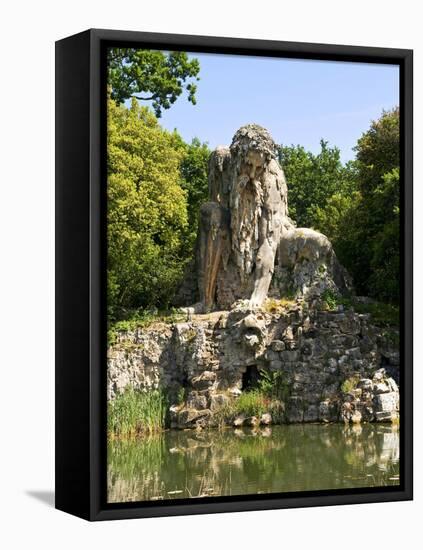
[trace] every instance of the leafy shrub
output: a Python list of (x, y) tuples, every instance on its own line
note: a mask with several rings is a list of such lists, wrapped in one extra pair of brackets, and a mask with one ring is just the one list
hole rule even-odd
[(258, 383), (260, 391), (267, 397), (285, 400), (287, 395), (287, 386), (284, 380), (282, 371), (275, 371), (273, 372), (262, 370), (260, 372), (260, 378)]
[(354, 390), (357, 386), (359, 380), (359, 376), (352, 376), (344, 381), (341, 386), (341, 389), (343, 393), (349, 393)]
[(400, 311), (398, 306), (391, 304), (384, 303), (380, 302), (376, 302), (364, 304), (353, 302), (353, 306), (355, 311), (359, 313), (368, 313), (372, 316), (372, 320), (377, 324), (387, 325), (388, 326), (395, 325), (399, 325), (400, 319), (399, 315)]
[(337, 309), (338, 304), (340, 303), (339, 296), (333, 291), (329, 289), (327, 289), (321, 294), (321, 299), (325, 308), (329, 310), (329, 311), (333, 311)]

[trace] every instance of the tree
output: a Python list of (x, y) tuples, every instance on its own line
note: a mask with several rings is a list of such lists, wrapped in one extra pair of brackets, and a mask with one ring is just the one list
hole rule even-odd
[(345, 239), (345, 222), (352, 217), (361, 199), (360, 193), (356, 192), (351, 193), (341, 192), (337, 192), (328, 199), (324, 207), (316, 207), (314, 215), (315, 227), (321, 232), (328, 237), (338, 250), (338, 254)]
[[(369, 278), (369, 289), (372, 294), (385, 301), (399, 303), (400, 277), (400, 217), (399, 202), (388, 211), (391, 215), (383, 223), (375, 234), (374, 243), (372, 251), (371, 266), (372, 271)], [(392, 197), (398, 194), (399, 186), (399, 170), (396, 168), (383, 176), (383, 185), (379, 187), (381, 207), (385, 204), (391, 202)]]
[(208, 198), (208, 165), (210, 154), (210, 149), (206, 143), (201, 143), (198, 138), (194, 138), (190, 144), (185, 146), (185, 154), (181, 164), (181, 174), (182, 178), (181, 183), (182, 188), (186, 191), (188, 204), (188, 222), (187, 249), (192, 251), (197, 233), (199, 220), (198, 219), (200, 207)]
[(307, 227), (316, 227), (317, 222), (316, 215), (317, 210), (325, 208), (328, 199), (335, 194), (347, 189), (351, 192), (353, 185), (353, 179), (351, 175), (353, 170), (352, 165), (343, 166), (340, 159), (340, 150), (336, 147), (330, 148), (327, 141), (320, 140), (321, 151), (316, 155), (307, 151), (301, 146), (281, 146), (279, 150), (280, 162), (286, 176), (288, 184), (288, 201), (290, 217), (296, 221), (298, 226)]
[(359, 170), (358, 179), (363, 196), (371, 195), (381, 183), (385, 175), (393, 169), (399, 167), (400, 157), (399, 132), (399, 108), (397, 107), (390, 111), (383, 111), (381, 117), (377, 120), (372, 122), (369, 130), (359, 139), (355, 148)]
[(166, 307), (182, 275), (185, 264), (182, 249), (188, 222), (186, 193), (180, 185), (180, 166), (184, 153), (180, 137), (175, 133), (167, 132), (159, 126), (156, 118), (147, 107), (140, 107), (134, 99), (129, 110), (109, 99), (108, 108), (108, 299), (111, 317), (116, 317), (123, 309), (158, 307)]
[(356, 156), (352, 172), (356, 190), (353, 194), (345, 189), (340, 193), (334, 194), (323, 208), (318, 208), (316, 214), (316, 226), (331, 239), (339, 259), (352, 275), (357, 292), (361, 294), (369, 295), (381, 301), (395, 303), (399, 302), (400, 254), (400, 208), (399, 139), (399, 109), (384, 111), (379, 119), (372, 122), (369, 130), (362, 135), (355, 148)]
[(353, 269), (358, 289), (381, 300), (399, 303), (400, 255), (400, 176), (399, 169), (400, 155), (399, 132), (399, 108), (388, 111), (384, 111), (379, 119), (372, 122), (369, 130), (362, 135), (355, 148), (357, 155), (357, 179), (362, 199), (355, 215), (350, 221), (350, 230), (355, 229), (355, 234), (351, 241), (359, 251), (359, 262), (354, 263)]
[(167, 53), (157, 50), (149, 50), (130, 48), (110, 48), (108, 54), (108, 83), (111, 90), (111, 97), (119, 104), (130, 98), (134, 98), (141, 101), (150, 101), (157, 117), (161, 116), (162, 109), (168, 109), (183, 92), (184, 86), (188, 94), (188, 99), (192, 104), (196, 104), (196, 95), (197, 85), (192, 81), (199, 80), (198, 76), (200, 68), (198, 59), (189, 59), (187, 52), (171, 52)]

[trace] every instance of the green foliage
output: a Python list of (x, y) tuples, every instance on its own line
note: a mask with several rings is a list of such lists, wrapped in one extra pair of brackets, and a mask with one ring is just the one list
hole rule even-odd
[(181, 186), (186, 191), (188, 204), (188, 229), (186, 239), (186, 246), (190, 253), (196, 238), (199, 219), (199, 210), (201, 205), (208, 200), (208, 163), (210, 155), (210, 150), (206, 143), (201, 143), (198, 138), (194, 138), (190, 144), (185, 146), (185, 154), (181, 163)]
[(267, 399), (263, 392), (259, 390), (251, 390), (243, 393), (234, 401), (233, 412), (234, 415), (243, 415), (247, 417), (255, 416), (259, 417), (266, 412), (269, 403)]
[(283, 373), (279, 371), (271, 372), (264, 370), (260, 370), (260, 376), (257, 387), (248, 391), (243, 392), (240, 396), (226, 404), (215, 413), (215, 419), (220, 426), (231, 424), (238, 416), (250, 417), (255, 416), (259, 419), (262, 414), (267, 413), (271, 414), (273, 423), (281, 423), (284, 419), (284, 407), (283, 403), (287, 398), (289, 393), (289, 389), (287, 384), (283, 377)]
[(372, 321), (378, 325), (391, 326), (398, 326), (400, 322), (400, 311), (398, 306), (394, 304), (378, 302), (364, 304), (353, 302), (354, 310), (358, 313), (369, 313), (372, 317)]
[(400, 322), (399, 314), (400, 314), (399, 306), (393, 304), (374, 301), (367, 303), (363, 303), (352, 297), (341, 296), (328, 290), (326, 290), (322, 295), (322, 300), (325, 310), (333, 311), (336, 310), (339, 305), (343, 305), (346, 310), (353, 309), (355, 312), (363, 314), (370, 314), (373, 322), (377, 325), (388, 326), (398, 326)]
[(332, 311), (336, 310), (340, 302), (339, 297), (337, 293), (330, 289), (326, 289), (321, 295), (321, 299), (323, 303), (325, 309)]
[(354, 165), (350, 163), (343, 167), (340, 158), (340, 150), (336, 147), (330, 148), (327, 141), (321, 140), (321, 151), (316, 155), (307, 151), (301, 146), (281, 146), (279, 150), (280, 162), (287, 179), (290, 217), (294, 219), (299, 227), (316, 227), (316, 220), (317, 210), (325, 207), (329, 198), (342, 190), (348, 194), (354, 187)]
[(380, 219), (375, 228), (374, 244), (372, 248), (372, 256), (370, 260), (371, 272), (369, 276), (369, 287), (371, 294), (385, 300), (399, 301), (400, 248), (400, 224), (399, 201), (399, 191), (400, 181), (398, 168), (394, 168), (391, 172), (386, 173), (382, 179), (382, 183), (375, 189), (373, 203), (378, 212), (384, 212), (384, 218)]
[(260, 378), (258, 382), (258, 388), (266, 397), (271, 398), (285, 400), (287, 396), (287, 392), (288, 390), (286, 382), (281, 371), (267, 371), (262, 369), (260, 372)]
[(265, 389), (259, 388), (242, 393), (239, 397), (233, 400), (214, 413), (214, 418), (219, 426), (231, 424), (237, 417), (242, 416), (246, 418), (254, 416), (260, 418), (263, 413), (270, 413), (273, 423), (281, 423), (284, 419), (284, 406), (280, 396), (287, 397), (287, 389), (285, 385), (276, 386), (271, 383), (268, 387), (264, 382)]
[(358, 382), (360, 378), (358, 375), (354, 375), (343, 382), (341, 386), (341, 391), (344, 393), (349, 393), (356, 389)]
[(164, 393), (160, 390), (141, 391), (128, 388), (121, 394), (108, 404), (108, 433), (109, 437), (119, 437), (121, 438), (134, 437), (141, 434), (158, 432), (164, 429), (165, 425), (167, 410), (167, 399)]
[(155, 117), (146, 107), (139, 107), (134, 99), (130, 109), (118, 106), (110, 100), (108, 106), (108, 291), (109, 313), (116, 318), (122, 309), (147, 308), (154, 306), (158, 308), (167, 308), (176, 287), (182, 276), (184, 267), (183, 243), (188, 224), (186, 192), (180, 186), (180, 166), (184, 153), (179, 136), (165, 131), (159, 126)]
[(354, 212), (361, 197), (358, 192), (347, 193), (343, 191), (335, 194), (328, 198), (325, 206), (316, 206), (314, 213), (314, 219), (315, 227), (330, 239), (336, 245), (338, 254), (346, 256), (338, 251), (342, 249), (344, 238), (346, 221)]
[(172, 309), (162, 311), (145, 309), (136, 310), (134, 311), (130, 310), (124, 314), (125, 318), (118, 321), (110, 322), (108, 332), (108, 344), (112, 345), (116, 343), (118, 333), (132, 331), (138, 328), (144, 328), (156, 323), (160, 323), (171, 324), (183, 321), (186, 317), (186, 314), (182, 313), (176, 308), (170, 308)]
[(400, 334), (398, 330), (396, 329), (389, 328), (383, 332), (382, 336), (386, 342), (387, 342), (392, 346), (394, 346), (398, 348), (400, 344)]
[(131, 48), (110, 48), (108, 52), (108, 82), (111, 92), (111, 97), (118, 105), (131, 97), (141, 101), (150, 101), (157, 117), (161, 116), (162, 109), (168, 109), (184, 91), (184, 87), (188, 94), (188, 101), (195, 105), (197, 85), (193, 82), (199, 80), (198, 76), (200, 68), (198, 59), (189, 59), (187, 52), (171, 52), (167, 53), (157, 50), (147, 50)]
[[(362, 195), (371, 198), (381, 185), (385, 175), (394, 169), (399, 167), (400, 157), (399, 130), (399, 107), (389, 111), (383, 111), (382, 116), (377, 120), (372, 122), (370, 128), (359, 140), (355, 148), (357, 156), (358, 166), (358, 179)], [(394, 204), (396, 197), (392, 197)]]
[(340, 259), (352, 274), (358, 293), (372, 296), (383, 302), (399, 303), (400, 255), (400, 210), (399, 137), (399, 110), (395, 109), (389, 112), (384, 112), (379, 120), (373, 122), (369, 130), (359, 140), (356, 148), (357, 154), (357, 178), (359, 193), (339, 224), (339, 238), (334, 244)]
[(145, 107), (140, 107), (134, 99), (129, 110), (109, 99), (108, 108), (108, 294), (109, 316), (111, 320), (144, 317), (143, 309), (149, 318), (151, 309), (167, 310), (183, 276), (187, 263), (192, 259), (198, 227), (198, 213), (201, 203), (206, 200), (208, 191), (207, 168), (210, 150), (197, 139), (186, 145), (177, 133), (163, 130), (159, 125), (155, 116)]

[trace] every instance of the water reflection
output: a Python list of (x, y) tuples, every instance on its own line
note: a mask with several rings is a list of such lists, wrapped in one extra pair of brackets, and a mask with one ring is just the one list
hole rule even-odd
[(121, 502), (211, 496), (253, 494), (296, 491), (399, 485), (399, 431), (394, 425), (366, 425), (360, 426), (326, 425), (293, 425), (277, 426), (257, 431), (245, 430), (204, 431), (200, 432), (171, 430), (159, 436), (131, 441), (113, 441), (108, 444), (108, 502)]

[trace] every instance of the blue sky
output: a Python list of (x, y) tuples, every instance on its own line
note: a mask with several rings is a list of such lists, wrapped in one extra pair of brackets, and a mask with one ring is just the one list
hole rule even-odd
[(198, 83), (197, 104), (194, 106), (181, 96), (172, 107), (163, 113), (160, 124), (170, 130), (177, 129), (187, 142), (196, 137), (208, 142), (211, 148), (221, 145), (229, 145), (233, 135), (240, 126), (249, 123), (258, 123), (269, 130), (276, 142), (286, 145), (299, 144), (316, 153), (320, 150), (319, 143), (321, 137), (340, 147), (343, 162), (355, 158), (352, 149), (363, 132), (367, 130), (371, 121), (379, 117), (383, 109), (390, 109), (399, 103), (399, 70), (397, 66), (369, 64), (220, 55), (208, 54), (191, 54), (200, 60), (200, 79)]

